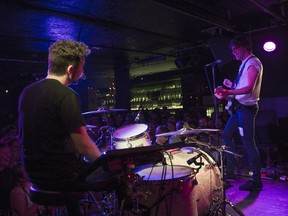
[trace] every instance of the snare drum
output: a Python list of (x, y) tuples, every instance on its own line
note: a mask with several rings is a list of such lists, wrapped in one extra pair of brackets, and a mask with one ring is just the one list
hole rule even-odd
[[(171, 150), (164, 153), (165, 160), (166, 165), (157, 164), (157, 165), (143, 168), (135, 172), (145, 180), (141, 184), (139, 189), (144, 196), (139, 199), (139, 203), (145, 206), (151, 211), (151, 215), (166, 215), (177, 216), (181, 215), (198, 216), (203, 216), (208, 215), (211, 210), (221, 201), (222, 195), (222, 182), (220, 176), (220, 171), (217, 165), (209, 155), (203, 151), (192, 147), (188, 147), (180, 150)], [(196, 161), (188, 165), (186, 161), (194, 157)]]
[(148, 132), (147, 133), (148, 126), (145, 124), (129, 124), (131, 125), (124, 126), (119, 128), (114, 131), (112, 135), (112, 139), (113, 145), (115, 149), (121, 149), (138, 147), (149, 146), (151, 145), (151, 143)]

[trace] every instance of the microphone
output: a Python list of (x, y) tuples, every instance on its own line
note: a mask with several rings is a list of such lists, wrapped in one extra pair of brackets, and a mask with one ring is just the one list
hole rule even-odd
[(85, 80), (87, 79), (86, 73), (85, 75), (83, 72), (80, 78), (80, 79)]
[(141, 111), (139, 111), (136, 116), (134, 121), (137, 123), (139, 123), (140, 119), (140, 117)]
[(198, 158), (202, 156), (202, 153), (199, 153), (198, 155), (187, 160), (187, 164), (190, 165), (193, 163), (195, 163)]
[(207, 67), (221, 63), (222, 61), (223, 60), (219, 59), (215, 61), (207, 64), (204, 66)]

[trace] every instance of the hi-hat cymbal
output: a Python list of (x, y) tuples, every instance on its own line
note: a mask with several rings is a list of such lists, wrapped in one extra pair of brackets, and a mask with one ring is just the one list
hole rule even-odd
[(127, 109), (97, 109), (99, 110), (95, 110), (82, 113), (82, 115), (93, 114), (95, 114), (108, 113), (112, 112), (127, 111)]
[(196, 134), (204, 132), (217, 132), (220, 130), (218, 129), (196, 129), (188, 128), (190, 129), (183, 128), (177, 131), (173, 131), (165, 133), (157, 134), (156, 137), (161, 136), (168, 136), (179, 135), (183, 135)]

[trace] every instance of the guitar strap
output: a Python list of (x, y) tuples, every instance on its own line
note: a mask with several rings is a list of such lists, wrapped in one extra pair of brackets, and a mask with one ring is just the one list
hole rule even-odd
[[(235, 96), (231, 97), (228, 101), (228, 102), (225, 108), (227, 111), (228, 109), (229, 114), (231, 114), (235, 113), (236, 105), (238, 102), (235, 98)], [(236, 78), (233, 83), (233, 88), (230, 89), (235, 89), (238, 83), (239, 83), (240, 77), (241, 77), (246, 64), (248, 61), (250, 59), (256, 56), (253, 55), (249, 57), (241, 67)]]
[(239, 82), (240, 78), (241, 77), (246, 64), (248, 61), (250, 59), (256, 56), (253, 55), (249, 57), (245, 62), (240, 69), (236, 78), (233, 83), (233, 89), (236, 87)]

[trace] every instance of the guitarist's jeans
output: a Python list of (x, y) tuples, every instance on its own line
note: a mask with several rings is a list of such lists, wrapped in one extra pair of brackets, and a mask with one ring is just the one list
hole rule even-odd
[[(258, 105), (252, 106), (245, 106), (241, 104), (237, 103), (236, 106), (236, 113), (232, 114), (226, 125), (224, 130), (222, 136), (224, 143), (231, 151), (235, 151), (235, 144), (233, 140), (234, 135), (238, 132), (240, 134), (245, 151), (246, 150), (248, 157), (250, 165), (251, 163), (253, 174), (252, 179), (256, 181), (261, 181), (261, 174), (260, 172), (261, 168), (261, 164), (260, 157), (255, 141), (255, 118), (257, 114), (258, 110)], [(226, 154), (226, 172), (227, 176), (234, 175), (234, 156), (231, 154)]]

